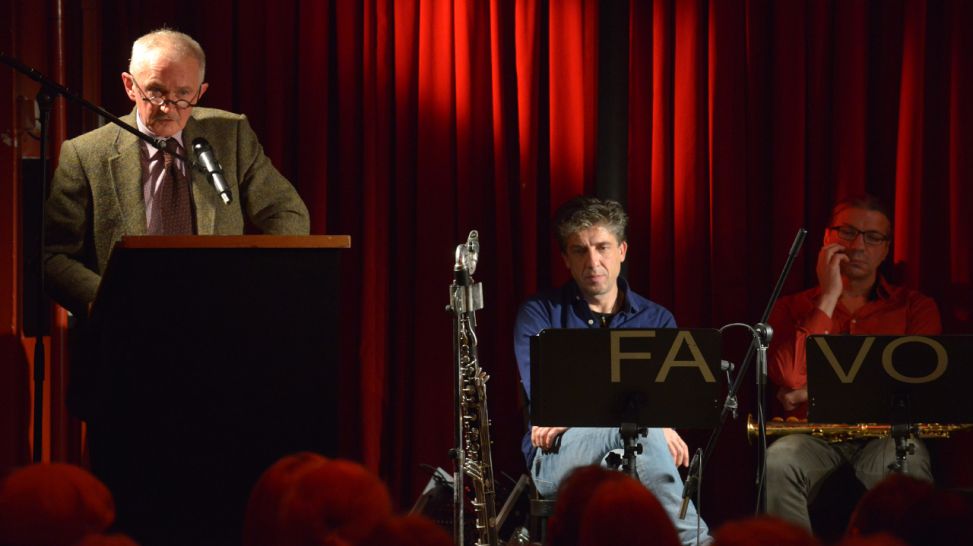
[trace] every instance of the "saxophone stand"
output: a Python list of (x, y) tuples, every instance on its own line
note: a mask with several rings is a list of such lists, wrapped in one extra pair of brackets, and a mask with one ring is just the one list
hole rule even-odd
[(728, 416), (737, 417), (737, 395), (755, 350), (758, 354), (758, 368), (756, 374), (756, 409), (758, 421), (758, 454), (755, 486), (757, 491), (756, 513), (760, 514), (766, 512), (766, 487), (765, 478), (767, 445), (766, 440), (766, 429), (765, 392), (767, 372), (767, 362), (766, 351), (772, 336), (772, 331), (767, 322), (787, 277), (807, 234), (806, 229), (801, 228), (797, 232), (782, 270), (759, 322), (755, 326), (739, 323), (725, 325), (720, 331), (735, 326), (740, 326), (750, 330), (753, 337), (738, 373), (728, 390), (719, 419), (718, 425), (713, 429), (702, 456), (697, 455), (693, 457), (684, 485), (683, 499), (680, 514), (680, 520), (685, 518), (690, 500), (694, 500), (700, 488), (700, 478), (704, 466), (711, 455)]
[(470, 231), (467, 243), (458, 245), (455, 251), (454, 279), (450, 287), (450, 303), (445, 310), (454, 313), (453, 329), (454, 379), (454, 435), (455, 447), (449, 451), (454, 464), (453, 485), (453, 527), (454, 544), (461, 546), (465, 545), (464, 534), (465, 520), (465, 495), (464, 478), (466, 463), (465, 457), (464, 426), (465, 409), (464, 404), (464, 360), (468, 358), (463, 349), (466, 325), (467, 320), (475, 320), (475, 311), (483, 308), (482, 287), (480, 283), (473, 283), (472, 275), (477, 264), (479, 247), (477, 231)]

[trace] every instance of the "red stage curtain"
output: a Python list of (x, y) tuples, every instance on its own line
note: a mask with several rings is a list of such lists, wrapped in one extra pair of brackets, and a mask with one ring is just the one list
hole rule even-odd
[[(515, 476), (523, 470), (518, 448), (523, 425), (510, 338), (516, 306), (535, 289), (567, 279), (549, 230), (549, 212), (570, 195), (592, 191), (597, 144), (598, 2), (591, 0), (371, 0), (132, 3), (103, 0), (103, 43), (104, 103), (121, 112), (130, 108), (117, 82), (133, 38), (166, 22), (197, 36), (209, 53), (207, 104), (247, 113), (275, 164), (296, 184), (311, 208), (314, 232), (350, 233), (354, 245), (343, 261), (344, 446), (388, 479), (402, 506), (408, 505), (426, 479), (418, 464), (449, 466), (453, 410), (450, 317), (445, 311), (455, 245), (477, 228), (484, 246), (476, 278), (485, 285), (486, 308), (479, 313), (480, 363), (492, 374), (489, 390), (497, 468)], [(973, 166), (967, 152), (973, 143), (971, 8), (967, 1), (631, 1), (630, 6), (627, 206), (632, 217), (628, 276), (636, 289), (671, 308), (682, 326), (705, 327), (758, 319), (798, 227), (809, 228), (808, 242), (785, 288), (788, 293), (814, 283), (813, 266), (830, 205), (836, 199), (867, 190), (895, 202), (894, 256), (906, 281), (938, 299), (948, 332), (973, 332), (971, 313)], [(729, 479), (737, 492), (709, 505), (713, 518), (744, 513), (751, 495), (746, 473), (718, 471), (749, 466), (751, 457), (737, 425), (721, 448), (710, 481)]]

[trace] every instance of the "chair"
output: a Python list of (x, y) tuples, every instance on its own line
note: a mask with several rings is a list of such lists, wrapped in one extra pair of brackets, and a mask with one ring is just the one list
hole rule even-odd
[(554, 512), (556, 501), (555, 499), (545, 499), (539, 494), (531, 477), (529, 480), (529, 499), (528, 530), (532, 543), (544, 544), (546, 537), (547, 521)]

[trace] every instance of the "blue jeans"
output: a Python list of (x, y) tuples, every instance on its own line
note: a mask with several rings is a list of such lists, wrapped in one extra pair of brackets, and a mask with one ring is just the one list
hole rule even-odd
[[(561, 435), (559, 449), (554, 453), (536, 452), (530, 471), (539, 494), (546, 498), (555, 498), (560, 481), (576, 467), (601, 463), (610, 451), (624, 447), (618, 428), (570, 428)], [(672, 520), (683, 544), (692, 545), (697, 543), (697, 512), (691, 502), (685, 520), (678, 517), (682, 499), (683, 483), (667, 446), (661, 429), (649, 428), (647, 437), (639, 439), (644, 451), (637, 456), (636, 465), (639, 479), (657, 498)], [(699, 518), (699, 544), (705, 544), (710, 540), (707, 525)]]

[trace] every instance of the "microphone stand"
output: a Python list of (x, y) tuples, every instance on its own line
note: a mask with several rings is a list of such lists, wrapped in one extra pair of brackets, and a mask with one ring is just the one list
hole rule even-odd
[(759, 322), (752, 327), (744, 324), (732, 324), (724, 327), (739, 325), (750, 329), (753, 337), (738, 373), (728, 391), (718, 424), (711, 433), (702, 457), (694, 457), (690, 464), (684, 486), (683, 499), (679, 518), (685, 518), (689, 502), (698, 488), (702, 468), (712, 453), (729, 414), (737, 415), (737, 404), (736, 395), (745, 376), (755, 349), (758, 355), (758, 369), (756, 374), (757, 388), (756, 398), (759, 436), (758, 445), (758, 463), (756, 483), (757, 491), (757, 513), (765, 513), (766, 503), (766, 486), (764, 478), (766, 461), (765, 390), (767, 371), (767, 362), (766, 351), (772, 336), (772, 330), (767, 323), (770, 314), (779, 296), (787, 277), (807, 234), (807, 229), (801, 228), (797, 232), (780, 275)]
[[(0, 51), (0, 62), (39, 83), (41, 87), (36, 96), (40, 113), (40, 132), (39, 155), (42, 185), (39, 204), (38, 275), (36, 286), (36, 325), (34, 353), (34, 398), (33, 403), (34, 423), (33, 462), (40, 462), (43, 454), (43, 400), (46, 358), (43, 340), (49, 321), (49, 307), (44, 297), (45, 291), (44, 256), (45, 234), (46, 202), (48, 194), (48, 178), (47, 155), (50, 115), (55, 98), (61, 96), (97, 114), (160, 150), (165, 150), (164, 140), (144, 134), (112, 114), (28, 66)], [(205, 174), (200, 165), (179, 153), (172, 153), (173, 156), (185, 162)]]
[[(93, 112), (159, 150), (165, 150), (165, 143), (167, 139), (154, 137), (141, 132), (101, 107), (92, 103), (69, 89), (43, 75), (43, 74), (0, 51), (0, 61), (41, 84), (42, 90), (50, 95), (52, 100), (58, 95)], [(167, 151), (172, 156), (185, 162), (201, 173), (208, 174), (206, 170), (197, 162), (180, 153)], [(46, 121), (42, 118), (42, 136), (44, 133), (44, 125)], [(43, 151), (45, 143), (42, 137), (41, 146)]]
[(42, 85), (36, 96), (40, 114), (40, 134), (39, 153), (41, 189), (40, 196), (40, 214), (38, 220), (38, 230), (37, 265), (36, 274), (38, 278), (34, 286), (35, 323), (34, 330), (34, 354), (33, 439), (32, 460), (36, 463), (41, 462), (43, 453), (43, 433), (44, 391), (46, 356), (43, 338), (49, 333), (50, 317), (50, 310), (48, 302), (44, 296), (45, 273), (43, 263), (43, 250), (45, 235), (45, 207), (47, 196), (47, 173), (48, 169), (46, 153), (49, 136), (49, 122), (55, 96), (47, 87)]

